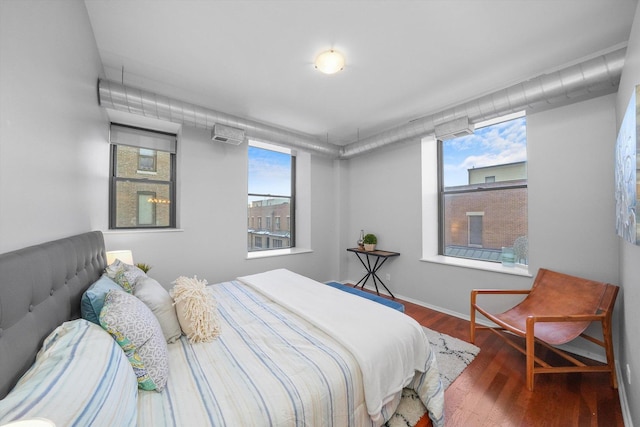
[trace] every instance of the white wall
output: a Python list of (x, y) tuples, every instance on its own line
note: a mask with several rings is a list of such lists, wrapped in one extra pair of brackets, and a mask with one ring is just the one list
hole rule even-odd
[[(616, 356), (622, 371), (622, 376), (619, 380), (626, 391), (626, 399), (629, 404), (630, 415), (635, 426), (640, 425), (640, 370), (640, 336), (637, 329), (640, 324), (640, 312), (638, 308), (640, 304), (640, 247), (626, 242), (622, 239), (618, 239), (620, 250), (620, 283), (623, 288), (619, 297), (618, 303), (620, 322), (620, 348)], [(616, 102), (617, 130), (621, 122), (632, 93), (636, 85), (640, 84), (640, 7), (636, 11), (627, 51), (627, 55)], [(631, 369), (631, 383), (627, 384), (625, 370), (628, 363)]]
[(248, 260), (246, 247), (247, 165), (247, 143), (237, 146), (211, 142), (210, 131), (183, 126), (178, 139), (178, 219), (180, 231), (106, 231), (105, 238), (107, 250), (132, 249), (135, 261), (152, 265), (150, 274), (168, 288), (179, 275), (196, 276), (211, 283), (230, 280), (238, 276), (278, 268), (286, 268), (321, 281), (337, 277), (337, 260), (332, 258), (336, 235), (334, 229), (335, 207), (334, 179), (332, 160), (318, 156), (310, 156), (310, 162), (298, 161), (298, 177), (309, 183), (311, 193), (302, 190), (300, 197), (310, 197), (310, 212), (297, 211), (299, 226), (309, 228), (311, 252), (300, 254)]
[[(615, 136), (614, 94), (588, 101), (527, 116), (527, 135), (528, 147), (530, 270), (534, 276), (540, 266), (585, 277), (618, 283), (617, 261), (618, 249), (614, 228), (613, 171), (613, 151)], [(347, 245), (354, 247), (360, 228), (377, 234), (380, 248), (400, 252), (400, 257), (388, 261), (381, 270), (383, 281), (387, 273), (391, 274), (390, 288), (395, 294), (468, 317), (470, 291), (474, 288), (530, 288), (533, 279), (529, 278), (420, 261), (421, 253), (421, 183), (420, 142), (413, 142), (394, 146), (349, 160), (346, 180), (350, 210), (345, 213)], [(357, 280), (362, 276), (362, 267), (354, 255), (345, 252), (341, 260), (346, 263), (346, 279)], [(512, 301), (494, 305), (495, 309), (507, 308)], [(593, 350), (588, 344), (585, 349)]]
[(0, 253), (49, 240), (96, 229), (104, 231), (107, 249), (133, 249), (135, 260), (153, 265), (151, 274), (167, 286), (180, 275), (198, 276), (212, 283), (267, 269), (285, 267), (321, 281), (337, 278), (335, 210), (336, 186), (332, 160), (311, 155), (306, 167), (307, 184), (312, 189), (307, 211), (301, 213), (313, 253), (252, 260), (246, 260), (247, 148), (212, 143), (208, 131), (185, 127), (180, 132), (178, 162), (178, 219), (182, 232), (108, 232), (109, 119), (97, 100), (97, 80), (103, 72), (84, 2), (78, 1), (28, 1), (1, 1), (0, 76)]
[(109, 147), (104, 142), (107, 130), (105, 113), (98, 107), (96, 95), (97, 78), (102, 74), (102, 67), (84, 3), (79, 1), (50, 2), (28, 1), (0, 1), (0, 253), (25, 246), (98, 228), (106, 219), (107, 211), (102, 209), (108, 187), (107, 172), (102, 166)]

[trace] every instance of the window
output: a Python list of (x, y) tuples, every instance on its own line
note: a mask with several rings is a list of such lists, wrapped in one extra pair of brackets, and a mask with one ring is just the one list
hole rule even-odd
[(156, 172), (156, 164), (157, 154), (155, 150), (140, 148), (138, 156), (138, 170), (145, 172)]
[(137, 208), (138, 216), (137, 214), (138, 219), (137, 226), (147, 226), (154, 225), (156, 221), (156, 213), (155, 204), (151, 201), (156, 198), (156, 193), (152, 192), (140, 191), (138, 194), (138, 204)]
[[(526, 117), (521, 114), (505, 121), (496, 120), (487, 125), (477, 124), (474, 134), (438, 142), (438, 153), (439, 243), (439, 255), (495, 262), (501, 262), (501, 247), (514, 247), (516, 242), (526, 241), (528, 228), (527, 203)], [(526, 257), (521, 257), (521, 263), (526, 264)]]
[(483, 218), (482, 214), (467, 213), (468, 223), (468, 246), (473, 247), (482, 247), (483, 225), (482, 218)]
[(110, 206), (109, 229), (152, 228), (175, 228), (175, 175), (176, 135), (169, 134), (120, 125), (112, 124), (110, 131), (111, 155)]
[[(248, 150), (248, 217), (257, 216), (257, 227), (249, 227), (247, 243), (249, 252), (260, 250), (278, 249), (294, 247), (295, 205), (295, 173), (296, 157), (290, 150), (268, 144), (251, 141)], [(283, 229), (279, 221), (282, 216), (288, 217), (287, 227)], [(272, 218), (275, 218), (275, 227), (272, 228)], [(265, 218), (264, 224), (261, 217)]]

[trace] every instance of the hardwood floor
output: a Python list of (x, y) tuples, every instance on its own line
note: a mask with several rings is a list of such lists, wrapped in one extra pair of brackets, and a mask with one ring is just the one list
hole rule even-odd
[[(534, 392), (528, 392), (525, 382), (525, 357), (490, 331), (481, 330), (476, 332), (476, 344), (481, 350), (476, 358), (445, 392), (445, 413), (446, 425), (451, 427), (502, 426), (534, 426), (539, 427), (596, 426), (609, 427), (624, 426), (618, 392), (610, 386), (608, 373), (584, 373), (536, 375)], [(405, 305), (405, 313), (431, 329), (469, 342), (469, 322), (464, 320), (404, 301), (395, 299)], [(553, 353), (540, 351), (545, 360), (556, 362), (557, 358)]]

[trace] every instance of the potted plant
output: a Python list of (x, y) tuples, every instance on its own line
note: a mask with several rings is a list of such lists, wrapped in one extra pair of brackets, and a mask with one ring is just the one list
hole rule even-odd
[(365, 250), (366, 251), (371, 251), (375, 250), (375, 246), (377, 243), (377, 237), (373, 234), (366, 234), (364, 237), (363, 242)]
[(151, 269), (151, 266), (147, 264), (143, 263), (137, 263), (136, 266), (137, 267), (142, 270), (145, 274)]

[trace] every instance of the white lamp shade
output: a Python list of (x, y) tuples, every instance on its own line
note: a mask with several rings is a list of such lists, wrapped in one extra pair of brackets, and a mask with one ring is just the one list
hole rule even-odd
[(333, 74), (343, 69), (345, 64), (345, 60), (344, 56), (340, 53), (334, 50), (330, 50), (322, 53), (317, 57), (315, 63), (315, 67), (320, 71), (326, 74)]
[(107, 265), (111, 264), (117, 259), (126, 264), (133, 265), (133, 259), (131, 250), (117, 250), (113, 251), (106, 251), (107, 261)]

